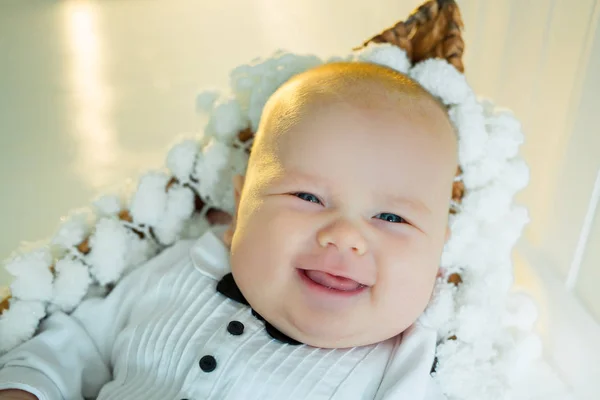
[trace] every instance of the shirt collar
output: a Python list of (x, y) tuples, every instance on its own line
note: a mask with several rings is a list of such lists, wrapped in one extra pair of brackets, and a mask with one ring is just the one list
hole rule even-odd
[(229, 261), (229, 250), (225, 245), (213, 231), (209, 229), (195, 242), (190, 251), (190, 255), (192, 262), (197, 270), (203, 274), (215, 280), (220, 280), (222, 277), (231, 272)]
[[(229, 250), (213, 231), (209, 230), (201, 236), (191, 249), (191, 258), (195, 268), (205, 275), (215, 280), (219, 281), (216, 287), (217, 291), (232, 300), (250, 307), (250, 305), (243, 295), (236, 283), (231, 272), (229, 261)], [(293, 345), (303, 344), (281, 332), (254, 310), (252, 308), (252, 315), (264, 323), (267, 333), (273, 338), (281, 342)]]

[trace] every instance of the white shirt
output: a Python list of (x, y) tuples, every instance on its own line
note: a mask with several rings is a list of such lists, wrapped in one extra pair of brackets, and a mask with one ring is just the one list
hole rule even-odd
[(324, 349), (284, 343), (272, 338), (266, 331), (264, 322), (254, 316), (249, 306), (233, 300), (216, 291), (217, 282), (229, 272), (228, 250), (210, 230), (196, 241), (180, 241), (125, 277), (107, 297), (86, 300), (70, 315), (56, 313), (42, 322), (40, 334), (0, 358), (0, 389), (17, 388), (32, 392), (41, 400), (97, 398), (102, 399), (196, 399), (278, 399), (339, 399), (388, 399), (433, 400), (444, 399), (429, 374), (433, 362), (436, 344), (436, 332), (415, 324), (400, 336), (374, 345), (345, 349)]

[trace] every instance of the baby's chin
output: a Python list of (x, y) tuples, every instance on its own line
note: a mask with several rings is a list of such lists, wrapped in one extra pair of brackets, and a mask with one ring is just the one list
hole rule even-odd
[(365, 331), (355, 331), (349, 330), (343, 331), (331, 329), (326, 329), (329, 327), (309, 322), (298, 324), (290, 324), (290, 331), (288, 335), (298, 341), (307, 345), (320, 348), (346, 348), (366, 346), (382, 342), (397, 336), (401, 331), (392, 334), (370, 329)]
[[(360, 317), (361, 313), (357, 313), (350, 320), (346, 318), (338, 319), (332, 316), (314, 315), (308, 310), (266, 310), (264, 317), (279, 330), (288, 336), (300, 342), (314, 347), (325, 348), (345, 348), (365, 346), (385, 341), (402, 333), (411, 324), (405, 324), (397, 320), (390, 324), (389, 318), (384, 321), (377, 321), (367, 316)], [(269, 318), (270, 313), (276, 314)]]

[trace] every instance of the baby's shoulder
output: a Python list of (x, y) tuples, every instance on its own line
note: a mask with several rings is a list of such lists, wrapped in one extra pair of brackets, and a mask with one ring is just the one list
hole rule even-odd
[(189, 273), (193, 271), (198, 273), (203, 276), (215, 280), (219, 280), (225, 275), (230, 272), (229, 261), (229, 252), (227, 248), (215, 232), (208, 230), (199, 239), (180, 240), (147, 262), (144, 273), (151, 275), (162, 276), (167, 273), (178, 273), (182, 272)]
[(196, 241), (187, 239), (178, 241), (163, 250), (129, 273), (123, 280), (140, 283), (153, 281), (168, 274), (182, 272), (182, 268), (184, 268), (192, 263), (190, 253)]

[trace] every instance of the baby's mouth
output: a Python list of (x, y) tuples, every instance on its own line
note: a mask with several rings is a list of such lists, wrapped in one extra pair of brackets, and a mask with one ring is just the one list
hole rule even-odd
[(348, 293), (360, 291), (367, 286), (348, 278), (339, 276), (316, 270), (304, 270), (300, 269), (299, 271), (304, 278), (309, 280), (328, 289), (344, 292), (348, 292)]

